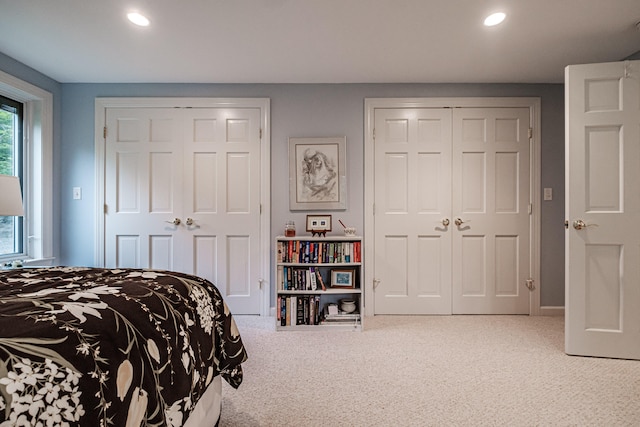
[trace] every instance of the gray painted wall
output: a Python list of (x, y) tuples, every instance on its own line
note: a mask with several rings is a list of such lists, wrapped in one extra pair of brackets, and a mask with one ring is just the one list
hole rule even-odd
[[(364, 213), (363, 209), (364, 193), (363, 171), (364, 143), (364, 98), (405, 97), (539, 97), (541, 101), (542, 167), (541, 186), (554, 188), (554, 200), (541, 202), (541, 306), (564, 306), (564, 102), (563, 85), (479, 84), (280, 84), (61, 84), (61, 94), (55, 93), (57, 112), (60, 108), (59, 141), (55, 141), (54, 176), (54, 199), (59, 202), (60, 215), (54, 216), (55, 226), (59, 228), (59, 238), (56, 255), (59, 263), (67, 265), (92, 265), (94, 246), (95, 173), (94, 168), (94, 101), (96, 97), (263, 97), (271, 99), (271, 133), (272, 209), (271, 238), (281, 233), (286, 220), (293, 219), (299, 227), (303, 226), (306, 213), (291, 213), (288, 208), (288, 137), (343, 136), (347, 137), (348, 207), (346, 212), (333, 212), (334, 217), (363, 230)], [(7, 62), (12, 63), (13, 74), (26, 80), (30, 69), (16, 68), (11, 59), (0, 55), (0, 69), (6, 71)], [(72, 187), (82, 187), (82, 200), (72, 200)]]

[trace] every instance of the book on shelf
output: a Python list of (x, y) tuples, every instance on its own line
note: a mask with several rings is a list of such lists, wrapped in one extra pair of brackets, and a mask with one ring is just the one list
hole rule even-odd
[(309, 270), (310, 275), (309, 276), (310, 289), (313, 290), (317, 290), (317, 281), (316, 270), (314, 267), (310, 267)]
[(327, 304), (324, 309), (323, 316), (323, 321), (329, 323), (340, 322), (351, 323), (360, 319), (360, 314), (358, 311), (349, 313), (339, 310), (335, 306), (332, 308), (332, 304)]
[(317, 270), (316, 271), (317, 279), (321, 286), (321, 289), (324, 291), (326, 291), (326, 287), (320, 271), (319, 269)]
[(279, 320), (281, 326), (312, 325), (316, 325), (320, 323), (320, 295), (302, 295), (300, 296), (292, 295), (278, 297), (280, 311)]
[(284, 299), (285, 305), (285, 315), (283, 319), (285, 321), (285, 325), (287, 326), (291, 325), (291, 315), (290, 317), (291, 302), (290, 298), (286, 298)]
[(297, 240), (287, 240), (285, 241), (278, 241), (277, 256), (277, 262), (290, 263), (344, 263), (361, 262), (361, 241), (328, 242), (324, 242)]

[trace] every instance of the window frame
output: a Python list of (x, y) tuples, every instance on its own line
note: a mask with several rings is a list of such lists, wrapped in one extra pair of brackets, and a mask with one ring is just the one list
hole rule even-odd
[(53, 116), (53, 97), (51, 93), (0, 70), (0, 94), (24, 104), (23, 138), (25, 142), (23, 149), (23, 176), (22, 185), (24, 210), (23, 227), (25, 239), (22, 253), (0, 258), (2, 262), (19, 259), (24, 261), (25, 265), (32, 264), (44, 265), (53, 263), (53, 206), (52, 202)]
[[(23, 186), (24, 160), (24, 151), (25, 146), (24, 141), (24, 103), (8, 97), (0, 93), (0, 106), (5, 106), (14, 109), (13, 114), (17, 115), (17, 140), (21, 142), (18, 145), (14, 139), (14, 149), (12, 154), (13, 160), (13, 169), (12, 174), (19, 177), (21, 189)], [(7, 254), (0, 254), (0, 262), (10, 261), (18, 257), (24, 257), (26, 245), (26, 236), (23, 217), (16, 217), (13, 224), (14, 232), (14, 252)], [(6, 108), (0, 108), (7, 111)]]

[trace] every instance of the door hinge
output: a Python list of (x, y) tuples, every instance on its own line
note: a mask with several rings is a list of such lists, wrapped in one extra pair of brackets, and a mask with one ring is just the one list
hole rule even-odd
[(565, 219), (564, 224), (565, 229), (568, 229), (569, 227), (569, 222), (570, 221), (566, 220)]
[(262, 141), (262, 136), (263, 132), (261, 127), (259, 130), (259, 137)]
[(533, 130), (534, 129), (530, 128), (528, 130), (528, 137), (529, 139), (533, 138)]
[(107, 128), (105, 125), (103, 128), (103, 138), (106, 139), (107, 137)]
[(528, 206), (528, 213), (530, 216), (533, 212), (533, 205), (531, 202)]
[(106, 204), (104, 204), (103, 209), (103, 213), (106, 214), (108, 213), (108, 205)]
[(372, 132), (372, 135), (374, 142), (376, 138), (376, 132), (375, 127)]
[(534, 283), (534, 279), (530, 278), (526, 280), (525, 284), (527, 288), (531, 291), (533, 291), (535, 288)]

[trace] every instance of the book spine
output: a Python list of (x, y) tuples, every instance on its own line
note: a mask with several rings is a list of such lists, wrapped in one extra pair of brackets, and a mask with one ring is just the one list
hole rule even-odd
[(320, 284), (323, 291), (326, 291), (326, 287), (319, 268), (318, 270), (317, 268), (316, 273), (318, 281)]
[(290, 299), (290, 325), (297, 325), (297, 298), (296, 296), (292, 296), (288, 299)]
[(284, 315), (285, 322), (285, 326), (290, 326), (291, 324), (291, 297), (287, 296), (285, 299), (285, 317)]
[(315, 267), (310, 267), (309, 270), (309, 280), (311, 288), (311, 290), (317, 290), (317, 282), (316, 271)]
[(314, 325), (316, 324), (316, 320), (315, 318), (316, 314), (315, 297), (313, 296), (309, 296), (309, 323), (310, 325)]

